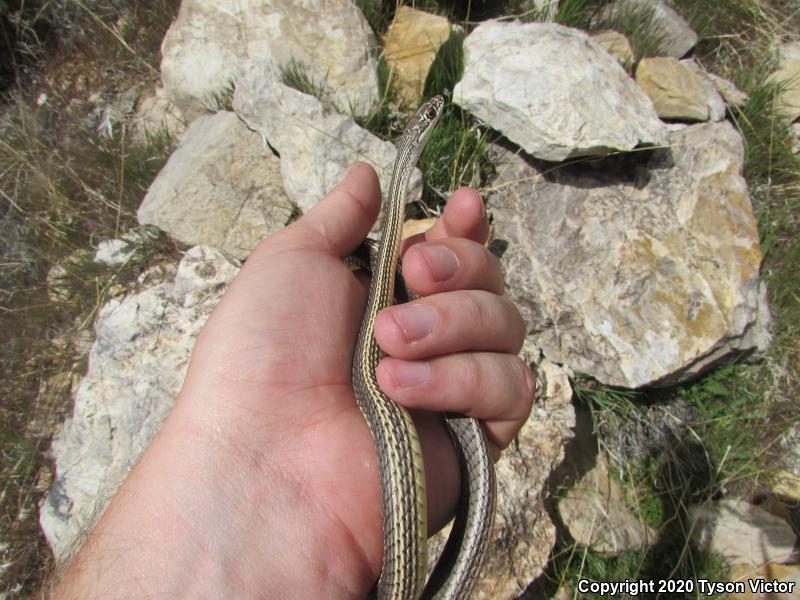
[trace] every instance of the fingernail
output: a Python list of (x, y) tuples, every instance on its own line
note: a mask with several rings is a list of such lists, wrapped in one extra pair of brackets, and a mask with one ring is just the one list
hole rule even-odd
[(425, 361), (421, 362), (413, 361), (409, 362), (403, 361), (393, 361), (391, 376), (396, 386), (400, 388), (409, 388), (416, 387), (428, 381), (430, 376), (431, 368), (429, 362)]
[(391, 309), (391, 315), (402, 330), (407, 341), (411, 342), (419, 340), (432, 332), (436, 324), (438, 318), (436, 312), (431, 308), (426, 305), (417, 303), (399, 305)]
[(426, 245), (419, 248), (419, 249), (431, 270), (434, 280), (438, 282), (446, 280), (452, 277), (457, 271), (459, 266), (459, 262), (455, 253), (445, 246), (439, 245)]

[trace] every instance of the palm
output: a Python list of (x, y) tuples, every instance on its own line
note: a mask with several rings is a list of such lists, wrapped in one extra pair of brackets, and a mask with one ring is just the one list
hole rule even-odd
[[(207, 326), (192, 359), (192, 367), (207, 373), (209, 382), (222, 380), (239, 391), (241, 414), (247, 415), (244, 438), (256, 440), (251, 452), (270, 454), (263, 459), (281, 466), (282, 474), (304, 489), (310, 507), (342, 522), (350, 535), (374, 556), (382, 543), (379, 482), (373, 441), (354, 398), (351, 380), (352, 356), (367, 290), (337, 256), (300, 247), (283, 248), (279, 237), (276, 243), (268, 243), (253, 254)], [(421, 434), (428, 464), (445, 465), (451, 462), (440, 456), (450, 447), (446, 432), (431, 415), (422, 418)], [(444, 482), (444, 477), (429, 477), (429, 481)], [(429, 496), (441, 496), (434, 490), (429, 490)], [(281, 444), (269, 443), (279, 437)]]

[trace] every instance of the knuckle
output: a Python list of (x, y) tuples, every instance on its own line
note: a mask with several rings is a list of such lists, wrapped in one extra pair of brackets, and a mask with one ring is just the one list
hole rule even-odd
[(466, 323), (470, 324), (470, 327), (484, 330), (489, 325), (491, 317), (483, 294), (477, 291), (471, 291), (463, 295), (464, 300), (462, 310), (462, 317)]
[(482, 388), (483, 380), (483, 368), (476, 355), (469, 353), (461, 354), (462, 360), (462, 364), (460, 370), (460, 386), (463, 386), (463, 390), (471, 393)]

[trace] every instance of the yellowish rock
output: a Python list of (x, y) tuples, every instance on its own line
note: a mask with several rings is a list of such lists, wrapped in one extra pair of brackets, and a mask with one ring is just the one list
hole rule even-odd
[(783, 470), (778, 473), (772, 487), (772, 491), (776, 494), (792, 502), (800, 502), (800, 478), (788, 471)]
[(391, 71), (402, 104), (406, 106), (416, 106), (421, 96), (426, 78), (438, 50), (450, 35), (450, 24), (446, 18), (402, 5), (398, 10), (393, 21), (383, 39), (385, 57)]
[(408, 238), (419, 233), (424, 233), (438, 220), (434, 217), (423, 219), (410, 219), (406, 221), (403, 226), (403, 231), (402, 235), (404, 239)]
[(636, 71), (636, 81), (653, 102), (659, 117), (669, 119), (704, 121), (709, 119), (709, 108), (708, 95), (700, 76), (674, 58), (667, 57), (641, 59)]
[(629, 41), (625, 35), (613, 30), (603, 30), (592, 34), (591, 38), (605, 50), (627, 70), (629, 71), (634, 61), (634, 56), (632, 48)]
[(770, 75), (767, 81), (782, 85), (782, 92), (777, 99), (776, 107), (790, 122), (800, 118), (800, 41), (780, 48), (778, 53), (779, 63), (777, 70)]

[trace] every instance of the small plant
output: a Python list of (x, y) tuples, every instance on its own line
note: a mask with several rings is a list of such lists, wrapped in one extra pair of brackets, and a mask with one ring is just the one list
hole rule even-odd
[(315, 80), (310, 73), (310, 69), (305, 64), (292, 58), (287, 65), (281, 67), (282, 80), (284, 84), (293, 88), (301, 92), (312, 96), (320, 101), (326, 109), (338, 111), (339, 109), (333, 99), (333, 94), (325, 79), (319, 81)]
[(203, 100), (203, 106), (208, 113), (212, 114), (223, 111), (233, 111), (233, 99), (235, 91), (235, 82), (231, 80), (221, 89), (210, 91)]

